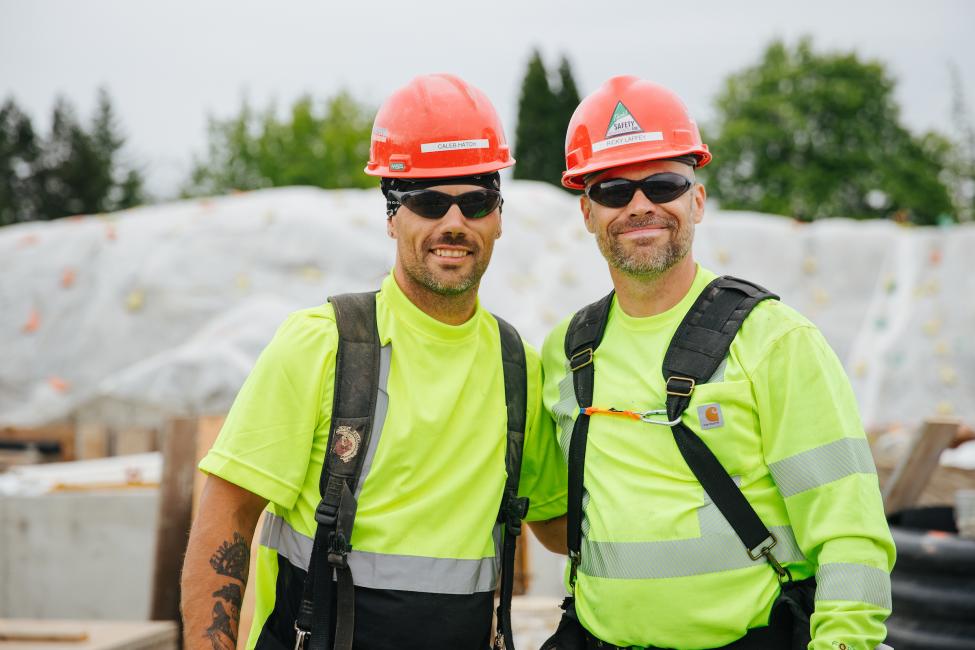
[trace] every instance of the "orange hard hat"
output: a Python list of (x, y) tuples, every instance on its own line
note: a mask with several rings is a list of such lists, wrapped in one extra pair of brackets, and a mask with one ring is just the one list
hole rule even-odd
[(697, 167), (705, 166), (712, 158), (706, 144), (702, 143), (697, 125), (690, 117), (685, 106), (678, 96), (667, 88), (633, 76), (618, 76), (610, 79), (582, 101), (575, 111), (568, 126), (565, 145), (566, 168), (561, 183), (569, 189), (584, 189), (584, 176), (614, 167), (635, 163), (691, 155), (697, 158)]
[(365, 174), (389, 178), (433, 178), (474, 175), (494, 172), (514, 164), (500, 120), (493, 106), (483, 92), (451, 74), (431, 74), (417, 77), (390, 96), (378, 111), (371, 136), (369, 161), (365, 169)]

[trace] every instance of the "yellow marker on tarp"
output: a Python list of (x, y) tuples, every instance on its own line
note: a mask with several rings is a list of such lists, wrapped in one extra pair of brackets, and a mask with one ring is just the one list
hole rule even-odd
[(129, 293), (126, 300), (126, 308), (131, 312), (140, 311), (144, 304), (144, 294), (142, 290), (136, 289)]

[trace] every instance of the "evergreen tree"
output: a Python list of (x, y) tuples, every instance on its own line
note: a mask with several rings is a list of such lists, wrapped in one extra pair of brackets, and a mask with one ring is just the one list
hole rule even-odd
[(881, 63), (860, 61), (855, 54), (816, 54), (807, 38), (791, 49), (780, 42), (771, 43), (758, 64), (728, 78), (717, 102), (717, 138), (710, 143), (716, 159), (705, 171), (711, 180), (709, 188), (726, 209), (747, 209), (792, 216), (804, 220), (832, 217), (873, 218), (907, 214), (916, 223), (932, 224), (952, 209), (950, 198), (938, 175), (941, 169), (936, 138), (916, 138), (899, 123), (899, 110), (893, 96), (894, 83)]
[(564, 166), (564, 142), (568, 123), (580, 100), (568, 60), (562, 56), (558, 71), (559, 84), (550, 86), (549, 76), (539, 52), (535, 49), (529, 62), (521, 88), (515, 146), (517, 163), (514, 168), (514, 178), (540, 180), (559, 186)]
[(562, 135), (563, 145), (568, 125), (575, 110), (581, 101), (580, 96), (571, 72), (571, 67), (567, 58), (563, 55), (558, 69), (560, 84), (557, 94), (558, 116), (561, 126), (560, 131)]
[(550, 183), (558, 181), (557, 163), (559, 159), (559, 150), (555, 147), (556, 139), (556, 119), (555, 112), (557, 104), (556, 96), (549, 84), (547, 72), (539, 52), (535, 50), (530, 58), (522, 84), (518, 112), (518, 120), (516, 129), (514, 177), (521, 179), (542, 180)]
[(37, 189), (32, 171), (41, 152), (29, 117), (21, 111), (12, 98), (8, 98), (0, 109), (0, 226), (33, 219), (36, 214)]
[(205, 158), (197, 161), (183, 192), (187, 196), (223, 193), (232, 190), (248, 190), (277, 186), (308, 185), (326, 188), (371, 187), (377, 182), (362, 172), (368, 157), (374, 111), (356, 101), (348, 92), (343, 91), (326, 100), (319, 109), (310, 97), (302, 97), (293, 104), (286, 119), (279, 119), (274, 105), (258, 114), (245, 102), (237, 116), (226, 120), (210, 119), (208, 130), (208, 151)]
[(96, 110), (89, 129), (85, 129), (79, 121), (72, 105), (64, 98), (58, 98), (53, 109), (51, 132), (41, 145), (40, 153), (32, 163), (31, 176), (35, 211), (21, 219), (52, 219), (79, 214), (93, 214), (127, 208), (144, 202), (143, 180), (140, 172), (123, 164), (119, 158), (125, 139), (120, 133), (110, 99), (106, 91), (100, 89)]

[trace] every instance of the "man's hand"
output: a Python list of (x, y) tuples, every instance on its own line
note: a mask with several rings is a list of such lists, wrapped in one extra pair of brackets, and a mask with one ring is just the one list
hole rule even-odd
[(184, 624), (184, 647), (188, 650), (234, 650), (236, 646), (241, 605), (248, 577), (251, 541), (258, 518), (267, 503), (265, 499), (212, 475), (206, 479), (197, 516), (192, 528), (183, 569), (181, 585), (181, 608)]
[(548, 520), (541, 521), (527, 522), (533, 533), (546, 549), (558, 554), (567, 555), (568, 551), (567, 547), (566, 532), (567, 520), (565, 515)]

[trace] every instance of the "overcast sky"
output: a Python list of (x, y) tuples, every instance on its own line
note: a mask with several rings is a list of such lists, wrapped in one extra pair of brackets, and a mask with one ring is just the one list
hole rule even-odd
[(770, 40), (779, 37), (792, 44), (802, 35), (812, 35), (817, 50), (854, 50), (862, 57), (883, 61), (895, 78), (904, 121), (913, 130), (950, 130), (952, 93), (948, 64), (957, 66), (970, 108), (975, 111), (975, 3), (968, 0), (822, 0), (800, 3), (786, 0), (667, 2), (654, 1), (576, 2), (569, 0), (496, 0), (490, 3), (455, 0), (266, 1), (0, 0), (0, 98), (13, 96), (45, 132), (56, 95), (66, 95), (88, 119), (99, 85), (108, 88), (129, 141), (128, 155), (144, 164), (150, 187), (157, 195), (172, 194), (188, 172), (193, 153), (203, 153), (207, 115), (232, 116), (245, 96), (259, 108), (275, 99), (282, 107), (306, 92), (322, 99), (343, 87), (374, 105), (418, 73), (452, 71), (483, 89), (496, 105), (512, 137), (520, 82), (532, 48), (537, 46), (553, 69), (561, 53), (568, 56), (583, 96), (613, 74), (629, 73), (651, 79), (677, 90), (701, 123), (713, 116), (712, 102), (725, 76), (755, 62)]

